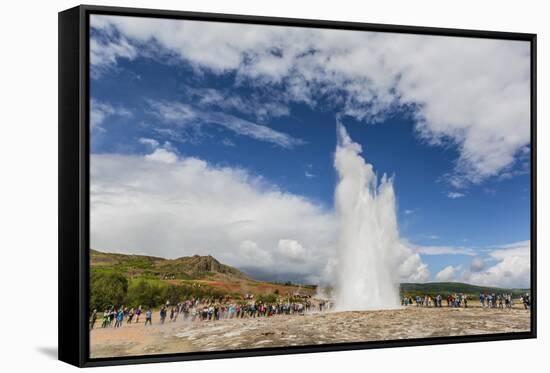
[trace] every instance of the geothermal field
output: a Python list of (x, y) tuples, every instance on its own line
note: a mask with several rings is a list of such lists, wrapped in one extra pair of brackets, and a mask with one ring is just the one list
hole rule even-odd
[[(405, 308), (390, 310), (313, 313), (301, 316), (297, 315), (211, 321), (193, 323), (181, 321), (144, 327), (143, 322), (116, 329), (94, 329), (91, 333), (91, 357), (105, 357), (188, 352), (230, 350), (292, 346), (317, 345), (332, 343), (378, 341), (385, 340), (517, 332), (526, 332), (530, 330), (530, 311), (519, 307), (509, 310), (482, 309), (478, 307), (466, 308), (426, 308), (411, 306)], [(158, 321), (158, 313), (154, 317)]]

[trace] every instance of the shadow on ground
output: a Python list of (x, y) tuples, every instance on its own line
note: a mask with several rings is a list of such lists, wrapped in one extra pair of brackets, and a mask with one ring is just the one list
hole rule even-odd
[(52, 359), (58, 360), (58, 350), (57, 346), (51, 347), (53, 346), (48, 346), (50, 347), (38, 347), (37, 350), (44, 355)]

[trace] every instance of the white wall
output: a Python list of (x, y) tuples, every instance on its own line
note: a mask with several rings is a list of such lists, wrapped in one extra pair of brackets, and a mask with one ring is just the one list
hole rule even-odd
[[(0, 99), (0, 277), (0, 365), (3, 371), (16, 371), (18, 366), (43, 372), (53, 370), (65, 371), (73, 368), (54, 359), (57, 339), (57, 11), (79, 4), (73, 1), (45, 2), (7, 1), (2, 4), (0, 28)], [(496, 342), (287, 356), (283, 357), (265, 357), (110, 368), (119, 371), (143, 372), (147, 370), (166, 371), (184, 368), (202, 372), (260, 371), (264, 373), (286, 371), (362, 371), (382, 369), (401, 369), (410, 372), (432, 370), (434, 365), (448, 366), (448, 372), (492, 370), (509, 371), (542, 366), (548, 347), (548, 302), (549, 264), (546, 250), (549, 243), (547, 197), (543, 192), (548, 187), (550, 140), (546, 125), (545, 105), (548, 101), (549, 74), (545, 67), (550, 66), (549, 45), (550, 27), (543, 1), (428, 1), (350, 1), (342, 0), (326, 2), (237, 0), (133, 1), (95, 1), (96, 4), (322, 19), (526, 32), (538, 33), (539, 166), (538, 170), (539, 246), (539, 340)]]

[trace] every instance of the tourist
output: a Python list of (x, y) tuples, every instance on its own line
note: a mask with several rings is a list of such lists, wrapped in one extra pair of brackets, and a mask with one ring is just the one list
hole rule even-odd
[(531, 305), (531, 302), (530, 297), (528, 293), (527, 292), (523, 298), (523, 301), (524, 309), (529, 309)]
[(174, 321), (175, 309), (173, 306), (170, 311), (170, 321), (172, 322)]
[(118, 328), (122, 326), (122, 322), (124, 317), (123, 309), (120, 309), (116, 315), (115, 329), (116, 328)]
[(89, 326), (91, 331), (94, 327), (96, 322), (97, 316), (97, 311), (95, 308), (92, 313), (89, 321), (90, 325)]
[(110, 311), (109, 310), (105, 310), (103, 316), (102, 324), (102, 328), (105, 328), (109, 326), (110, 315)]
[(111, 308), (110, 312), (109, 313), (109, 326), (112, 326), (114, 320), (116, 315), (117, 315), (117, 313), (114, 308), (115, 307)]
[(145, 314), (146, 319), (145, 320), (145, 324), (143, 325), (147, 326), (147, 324), (152, 325), (152, 310), (150, 309), (149, 308)]

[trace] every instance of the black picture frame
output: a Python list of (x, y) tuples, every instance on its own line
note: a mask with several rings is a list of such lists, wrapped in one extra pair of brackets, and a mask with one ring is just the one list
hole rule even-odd
[[(59, 349), (59, 360), (81, 367), (226, 358), (380, 348), (536, 338), (537, 329), (536, 186), (536, 104), (536, 34), (377, 24), (335, 21), (249, 16), (149, 9), (81, 5), (59, 13), (58, 66), (59, 98), (59, 245), (58, 249), (59, 273), (59, 329), (58, 333)], [(118, 15), (238, 23), (387, 32), (529, 41), (531, 48), (531, 198), (531, 287), (532, 295), (531, 330), (527, 332), (383, 341), (253, 349), (233, 351), (207, 352), (90, 359), (89, 353), (88, 305), (89, 301), (89, 184), (89, 157), (90, 153), (89, 122), (89, 18), (91, 14)]]

